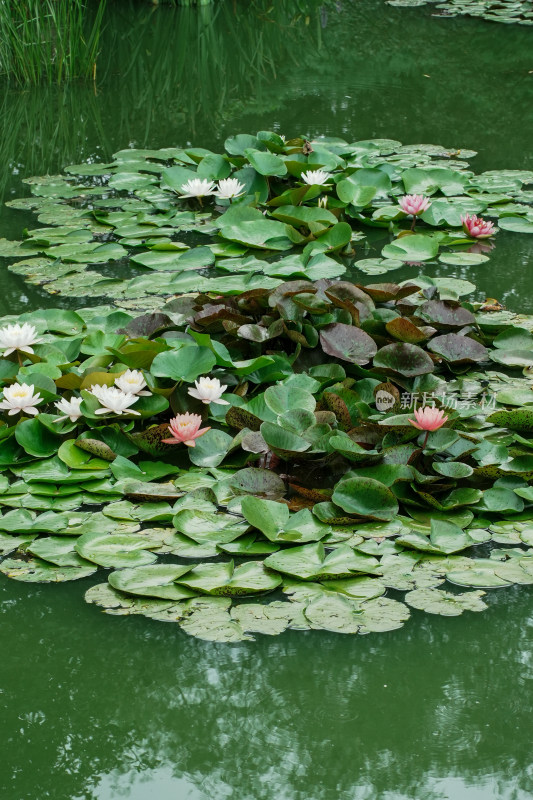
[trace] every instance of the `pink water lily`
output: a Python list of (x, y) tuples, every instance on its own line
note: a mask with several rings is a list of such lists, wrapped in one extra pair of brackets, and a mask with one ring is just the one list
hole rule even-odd
[(482, 219), (474, 214), (468, 215), (461, 216), (461, 220), (464, 232), (472, 238), (481, 239), (488, 238), (495, 233), (495, 228), (493, 223)]
[(426, 211), (431, 205), (431, 201), (423, 195), (416, 195), (405, 195), (399, 199), (399, 204), (403, 212), (410, 215), (417, 216)]
[(201, 436), (211, 429), (210, 427), (200, 428), (202, 421), (201, 415), (191, 414), (187, 412), (183, 414), (179, 414), (174, 418), (170, 420), (169, 426), (169, 430), (173, 437), (161, 440), (167, 444), (178, 444), (182, 443), (190, 447), (195, 447), (195, 439)]
[(441, 409), (430, 406), (426, 406), (422, 408), (413, 410), (416, 421), (409, 419), (409, 422), (417, 429), (429, 432), (435, 431), (444, 425), (448, 418)]

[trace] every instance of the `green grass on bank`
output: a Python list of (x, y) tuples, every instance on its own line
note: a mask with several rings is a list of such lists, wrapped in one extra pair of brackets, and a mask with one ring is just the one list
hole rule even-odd
[(0, 4), (0, 73), (8, 75), (20, 84), (33, 84), (45, 81), (50, 83), (72, 78), (93, 78), (96, 71), (96, 61), (107, 0), (3, 0)]

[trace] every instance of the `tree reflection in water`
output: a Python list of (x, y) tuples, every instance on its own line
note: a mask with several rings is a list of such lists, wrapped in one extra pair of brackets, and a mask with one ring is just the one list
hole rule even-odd
[[(110, 797), (150, 797), (152, 781), (161, 787), (157, 800), (238, 796), (244, 800), (279, 797), (288, 800), (356, 800), (374, 798), (437, 800), (470, 797), (468, 787), (483, 788), (483, 798), (523, 800), (533, 791), (529, 740), (530, 712), (526, 691), (531, 679), (530, 600), (526, 586), (490, 594), (491, 609), (483, 615), (449, 619), (419, 615), (406, 627), (393, 633), (363, 637), (294, 632), (241, 645), (212, 644), (189, 638), (173, 625), (135, 618), (125, 621), (99, 614), (84, 604), (79, 585), (34, 588), (3, 580), (0, 584), (2, 652), (10, 655), (0, 663), (0, 704), (5, 746), (1, 796), (26, 800), (106, 799)], [(464, 787), (448, 795), (449, 778)], [(144, 794), (129, 793), (145, 781)]]

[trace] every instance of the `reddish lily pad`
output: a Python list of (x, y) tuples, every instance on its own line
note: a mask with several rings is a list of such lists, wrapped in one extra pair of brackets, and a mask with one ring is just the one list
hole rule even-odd
[(406, 343), (394, 343), (396, 344), (387, 345), (379, 350), (374, 358), (373, 364), (374, 368), (382, 370), (388, 373), (398, 374), (407, 377), (413, 377), (434, 372), (434, 363), (428, 354), (418, 346)]
[(320, 333), (320, 339), (323, 351), (327, 354), (348, 362), (362, 365), (366, 364), (376, 355), (377, 347), (373, 339), (365, 332), (359, 328), (342, 323), (333, 323), (322, 329)]
[(445, 359), (447, 361), (453, 363), (464, 363), (469, 362), (478, 363), (488, 360), (488, 351), (484, 346), (467, 336), (461, 336), (454, 333), (450, 333), (433, 338), (428, 345), (428, 349)]
[(423, 304), (417, 311), (417, 315), (428, 321), (437, 328), (447, 329), (450, 328), (461, 328), (475, 323), (475, 317), (470, 311), (454, 301), (436, 300), (430, 300)]

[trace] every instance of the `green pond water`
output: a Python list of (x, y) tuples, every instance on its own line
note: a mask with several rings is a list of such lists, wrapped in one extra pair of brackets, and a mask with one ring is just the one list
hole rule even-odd
[[(104, 615), (83, 601), (83, 591), (102, 577), (73, 584), (34, 586), (0, 578), (0, 706), (2, 757), (0, 800), (204, 800), (211, 798), (266, 800), (525, 800), (533, 795), (531, 755), (532, 593), (528, 586), (490, 592), (487, 612), (449, 619), (414, 612), (410, 625), (392, 633), (356, 637), (299, 631), (240, 645), (212, 644), (188, 637), (176, 626), (137, 617), (125, 620)], [(61, 170), (65, 165), (93, 159), (104, 161), (123, 146), (158, 147), (187, 144), (217, 148), (230, 133), (266, 129), (288, 134), (337, 135), (351, 140), (380, 137), (478, 150), (473, 170), (532, 168), (533, 50), (529, 28), (431, 16), (435, 8), (394, 9), (377, 0), (357, 0), (306, 6), (306, 2), (219, 2), (200, 9), (169, 10), (114, 0), (95, 84), (16, 91), (4, 84), (0, 98), (0, 192), (4, 200), (30, 193), (21, 178)], [(475, 268), (405, 267), (392, 275), (396, 281), (427, 271), (471, 279), (485, 296), (497, 297), (513, 309), (533, 313), (533, 237), (500, 232), (489, 262)], [(2, 267), (1, 314), (70, 303), (28, 285)], [(25, 226), (35, 227), (32, 215), (1, 207), (0, 236), (16, 239)]]

